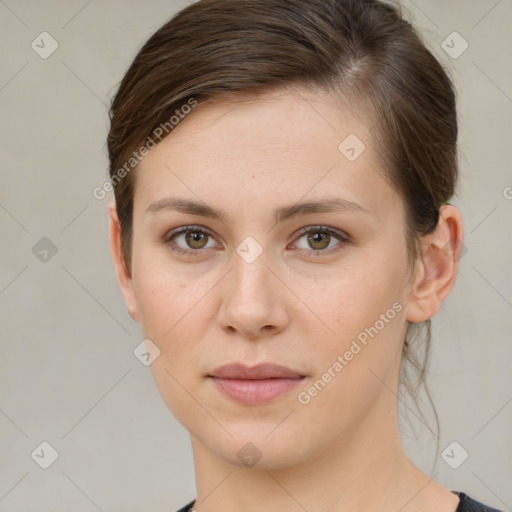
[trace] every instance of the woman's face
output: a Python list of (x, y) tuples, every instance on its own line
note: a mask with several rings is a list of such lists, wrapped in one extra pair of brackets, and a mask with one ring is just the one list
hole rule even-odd
[[(336, 107), (332, 97), (304, 90), (275, 92), (236, 103), (216, 102), (199, 105), (143, 160), (137, 170), (133, 219), (132, 274), (129, 288), (124, 290), (132, 317), (141, 321), (145, 335), (161, 352), (150, 366), (160, 392), (169, 409), (204, 449), (226, 461), (250, 466), (257, 460), (261, 467), (280, 467), (299, 462), (328, 449), (356, 431), (376, 436), (395, 415), (396, 386), (413, 280), (407, 258), (403, 201), (382, 175), (368, 125)], [(269, 374), (223, 375), (216, 369), (232, 362), (248, 367), (268, 362), (288, 368), (290, 375), (271, 370)]]

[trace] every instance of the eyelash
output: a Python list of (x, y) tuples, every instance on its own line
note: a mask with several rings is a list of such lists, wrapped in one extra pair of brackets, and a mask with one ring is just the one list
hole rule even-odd
[[(186, 227), (179, 228), (168, 233), (163, 237), (162, 242), (167, 245), (169, 249), (178, 253), (195, 257), (195, 256), (199, 256), (203, 249), (184, 249), (174, 243), (172, 239), (181, 234), (194, 233), (201, 233), (213, 238), (212, 234), (207, 230), (199, 226), (184, 226)], [(293, 243), (304, 236), (313, 233), (326, 233), (338, 239), (341, 246), (351, 243), (348, 235), (328, 227), (319, 225), (317, 226), (311, 226), (303, 229), (297, 234)], [(331, 248), (332, 249), (312, 250), (298, 249), (300, 250), (304, 250), (312, 255), (319, 256), (324, 253), (331, 253), (336, 250), (340, 250)]]

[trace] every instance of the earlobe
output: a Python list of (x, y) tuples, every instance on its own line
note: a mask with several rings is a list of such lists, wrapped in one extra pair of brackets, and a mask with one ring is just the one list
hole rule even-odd
[(140, 322), (140, 317), (136, 300), (132, 276), (126, 264), (122, 248), (121, 232), (121, 228), (115, 204), (111, 204), (108, 211), (110, 224), (109, 231), (111, 253), (117, 276), (119, 286), (124, 297), (127, 308), (130, 315), (135, 321)]
[(443, 205), (440, 210), (439, 221), (435, 232), (425, 237), (422, 244), (423, 249), (418, 257), (416, 273), (412, 289), (409, 294), (406, 309), (406, 319), (414, 323), (420, 323), (434, 316), (440, 308), (441, 304), (449, 294), (455, 283), (462, 246), (463, 238), (463, 229), (461, 215), (453, 205)]

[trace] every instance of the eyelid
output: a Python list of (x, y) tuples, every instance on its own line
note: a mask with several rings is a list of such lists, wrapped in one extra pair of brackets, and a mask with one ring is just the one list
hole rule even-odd
[[(199, 225), (186, 225), (171, 230), (165, 233), (161, 238), (161, 242), (165, 244), (171, 243), (173, 238), (179, 235), (188, 233), (189, 232), (197, 232), (205, 234), (216, 241), (216, 236), (207, 228), (203, 226)], [(171, 248), (174, 250), (185, 253), (196, 253), (198, 254), (204, 251), (201, 249), (185, 249), (179, 246), (176, 248)]]
[(162, 237), (162, 241), (168, 241), (172, 239), (172, 237), (178, 234), (189, 232), (201, 232), (207, 234), (213, 238), (214, 237), (211, 231), (207, 228), (203, 226), (199, 225), (186, 225), (167, 231)]
[(342, 239), (347, 240), (349, 239), (349, 235), (342, 231), (325, 225), (309, 225), (302, 228), (293, 236), (299, 237), (310, 232), (315, 231), (323, 231), (337, 236)]

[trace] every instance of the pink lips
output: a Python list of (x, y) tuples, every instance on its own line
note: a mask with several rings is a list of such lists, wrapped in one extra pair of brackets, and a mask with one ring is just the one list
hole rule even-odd
[(231, 363), (218, 368), (208, 376), (222, 393), (234, 400), (249, 405), (254, 405), (268, 402), (290, 391), (301, 383), (305, 376), (298, 373), (286, 367), (269, 363), (262, 363), (252, 367), (247, 367), (239, 363)]

